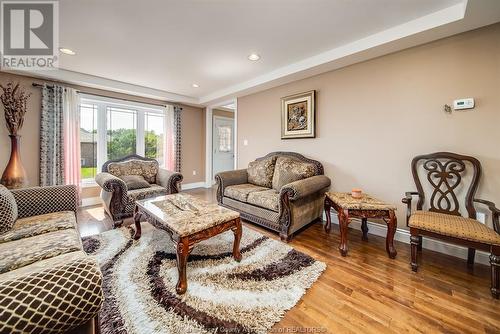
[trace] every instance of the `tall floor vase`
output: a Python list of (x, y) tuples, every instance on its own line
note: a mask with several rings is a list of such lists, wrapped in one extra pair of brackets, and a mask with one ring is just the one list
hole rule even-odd
[(28, 184), (26, 172), (22, 164), (19, 152), (20, 138), (22, 136), (16, 135), (8, 135), (11, 139), (11, 153), (9, 161), (2, 176), (0, 183), (6, 186), (7, 188), (12, 189), (26, 187)]

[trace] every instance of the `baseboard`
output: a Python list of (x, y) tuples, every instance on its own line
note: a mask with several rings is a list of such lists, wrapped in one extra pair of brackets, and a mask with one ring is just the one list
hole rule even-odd
[(187, 190), (197, 188), (204, 188), (206, 187), (206, 183), (204, 182), (194, 182), (196, 183), (191, 183), (181, 184), (181, 189), (183, 190)]
[[(467, 260), (468, 248), (457, 245), (448, 243), (438, 240), (424, 237), (423, 242), (423, 248), (459, 258)], [(383, 225), (379, 223), (375, 223), (368, 221), (369, 234), (385, 237), (388, 229)], [(395, 240), (408, 244), (410, 243), (410, 234), (408, 230), (397, 228), (395, 235)], [(483, 251), (476, 251), (475, 262), (483, 264), (490, 266), (489, 257), (490, 254)], [(349, 227), (359, 230), (361, 230), (361, 221), (358, 219), (352, 219)], [(332, 220), (332, 224), (338, 224), (338, 220), (336, 212), (333, 211), (331, 215)], [(323, 221), (327, 220), (325, 214), (323, 214)]]
[(100, 197), (93, 197), (89, 198), (86, 198), (82, 199), (82, 202), (81, 207), (93, 206), (96, 205), (101, 204), (102, 202)]

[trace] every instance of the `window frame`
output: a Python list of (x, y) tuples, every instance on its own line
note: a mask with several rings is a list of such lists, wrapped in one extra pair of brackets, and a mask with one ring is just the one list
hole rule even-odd
[[(167, 117), (168, 108), (173, 108), (172, 105), (168, 105), (162, 106), (117, 99), (86, 94), (81, 93), (79, 105), (86, 104), (95, 105), (97, 108), (97, 153), (96, 174), (100, 172), (104, 163), (108, 160), (107, 140), (108, 122), (107, 118), (108, 114), (108, 108), (116, 108), (130, 110), (136, 112), (136, 155), (145, 156), (145, 117), (146, 113), (155, 113)], [(83, 179), (82, 177), (81, 182), (83, 186), (91, 186), (96, 185), (94, 178)], [(166, 163), (165, 153), (162, 160), (159, 163), (160, 167), (164, 167)], [(164, 137), (167, 130), (164, 124)]]

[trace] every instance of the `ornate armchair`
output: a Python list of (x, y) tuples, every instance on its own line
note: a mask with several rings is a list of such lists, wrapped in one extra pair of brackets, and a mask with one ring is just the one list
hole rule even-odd
[[(101, 188), (101, 197), (105, 211), (113, 220), (116, 226), (121, 224), (124, 218), (131, 217), (133, 214), (136, 200), (169, 194), (178, 193), (180, 190), (180, 184), (183, 179), (182, 174), (164, 169), (160, 168), (156, 160), (143, 157), (134, 154), (123, 158), (109, 161), (103, 164), (102, 172), (97, 175), (95, 179)], [(142, 176), (147, 182), (144, 187), (130, 190), (126, 183), (126, 176), (135, 175)]]
[[(416, 272), (418, 268), (417, 259), (418, 251), (422, 250), (422, 237), (426, 236), (443, 240), (468, 247), (468, 266), (472, 267), (474, 263), (475, 250), (478, 249), (490, 252), (491, 276), (491, 292), (494, 298), (499, 298), (500, 292), (500, 226), (499, 221), (500, 211), (492, 202), (475, 198), (475, 193), (478, 187), (481, 170), (480, 162), (475, 158), (447, 152), (441, 152), (414, 157), (411, 164), (413, 177), (417, 188), (417, 192), (407, 192), (402, 202), (407, 204), (407, 224), (410, 228), (411, 238), (411, 269)], [(473, 203), (477, 203), (487, 206), (491, 212), (493, 225), (492, 229), (476, 220), (476, 210)], [(464, 198), (466, 218), (462, 216), (458, 196), (461, 189), (466, 190)], [(418, 196), (416, 211), (412, 212), (412, 196)], [(426, 203), (425, 192), (430, 193), (426, 211), (423, 210)], [(424, 174), (427, 182), (423, 184), (418, 176)]]

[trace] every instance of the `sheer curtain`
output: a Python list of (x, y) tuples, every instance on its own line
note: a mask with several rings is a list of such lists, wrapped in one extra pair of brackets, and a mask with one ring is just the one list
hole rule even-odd
[(81, 182), (81, 170), (80, 133), (80, 123), (79, 96), (76, 90), (71, 88), (66, 88), (63, 97), (63, 113), (64, 145), (64, 178), (65, 184), (73, 184), (79, 187)]

